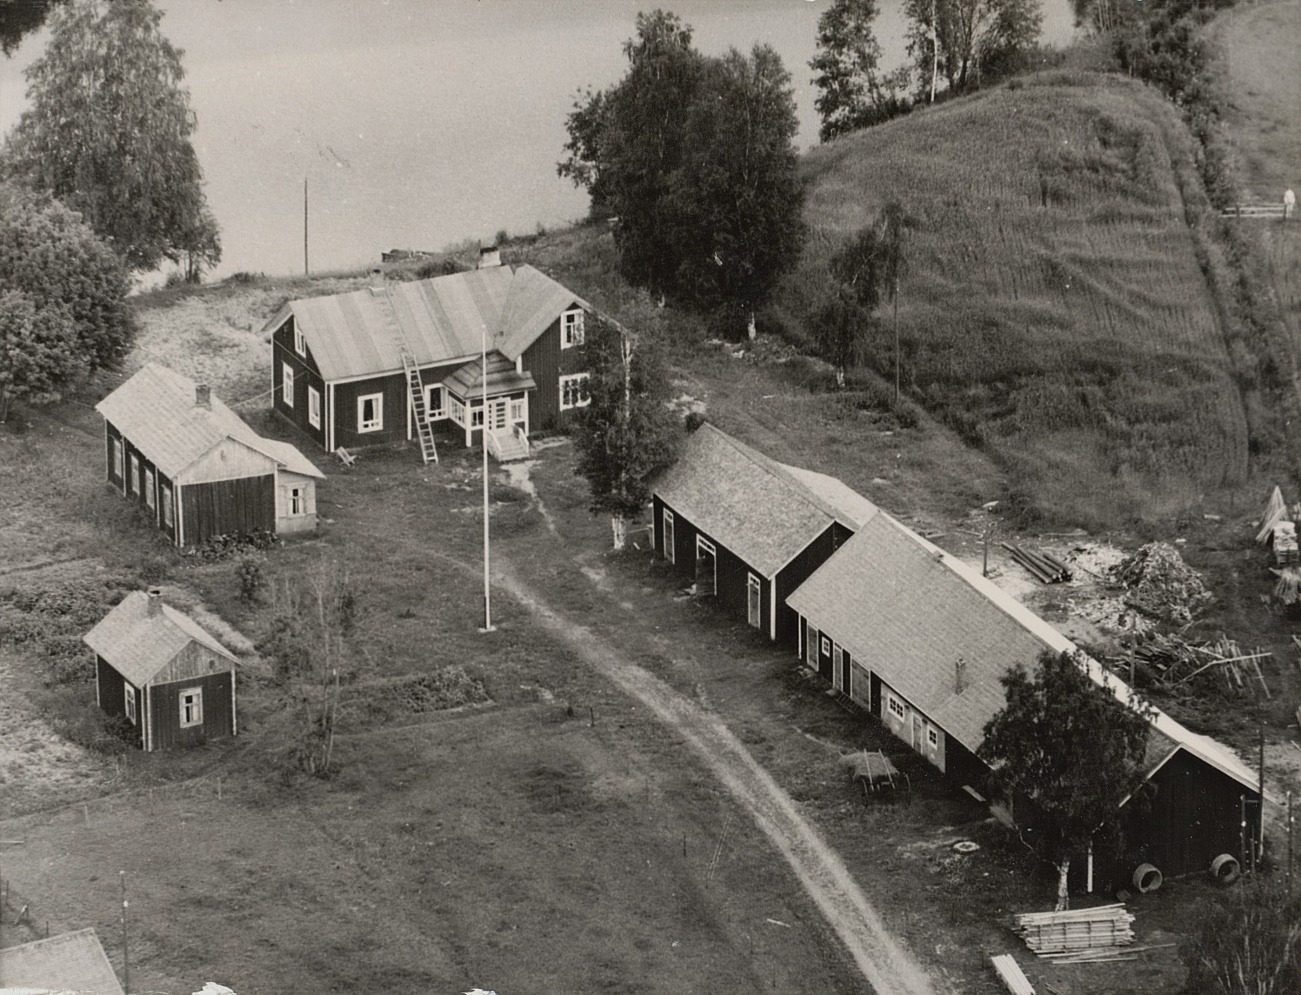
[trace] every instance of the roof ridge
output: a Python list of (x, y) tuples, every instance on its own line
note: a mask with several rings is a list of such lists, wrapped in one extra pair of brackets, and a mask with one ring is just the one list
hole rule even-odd
[(709, 421), (701, 423), (700, 428), (710, 428), (727, 442), (743, 456), (783, 484), (787, 489), (796, 493), (801, 499), (832, 519), (837, 521), (840, 517), (830, 511), (816, 494), (786, 471), (790, 468), (775, 459), (768, 457), (719, 428)]

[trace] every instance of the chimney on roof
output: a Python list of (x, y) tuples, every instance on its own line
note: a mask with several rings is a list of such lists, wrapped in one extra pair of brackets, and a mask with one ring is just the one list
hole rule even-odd
[(161, 589), (156, 587), (148, 588), (147, 595), (147, 614), (153, 616), (160, 613), (162, 602)]
[(967, 685), (966, 676), (966, 669), (967, 665), (965, 660), (959, 657), (955, 665), (955, 694), (961, 694), (965, 689)]
[(477, 269), (483, 269), (492, 268), (501, 266), (500, 249), (495, 245), (480, 247), (480, 254)]
[(195, 387), (195, 406), (200, 408), (211, 409), (211, 393), (209, 384), (198, 383)]
[(385, 292), (385, 283), (384, 272), (380, 267), (376, 267), (371, 270), (370, 290), (373, 296), (383, 296)]

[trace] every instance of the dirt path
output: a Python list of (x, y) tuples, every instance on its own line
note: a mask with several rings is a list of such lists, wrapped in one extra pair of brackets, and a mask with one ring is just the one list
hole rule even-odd
[(499, 558), (494, 571), (496, 582), (537, 616), (542, 623), (575, 649), (590, 666), (649, 708), (659, 719), (679, 734), (749, 813), (787, 861), (809, 895), (850, 952), (863, 976), (879, 995), (930, 995), (939, 991), (919, 962), (891, 935), (838, 856), (803, 817), (796, 805), (717, 716), (712, 714), (627, 659), (616, 648), (581, 625), (553, 610)]

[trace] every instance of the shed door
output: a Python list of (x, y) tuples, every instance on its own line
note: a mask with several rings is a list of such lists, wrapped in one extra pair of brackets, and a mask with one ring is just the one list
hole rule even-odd
[(921, 715), (914, 711), (911, 716), (912, 720), (911, 729), (911, 740), (912, 746), (915, 751), (924, 755), (927, 753), (925, 737), (925, 722)]
[(671, 563), (675, 563), (675, 539), (674, 528), (675, 522), (673, 512), (665, 506), (662, 511), (662, 554)]
[(844, 690), (844, 655), (842, 649), (838, 644), (834, 644), (832, 654), (832, 679), (833, 687), (839, 690)]
[(760, 628), (762, 624), (761, 611), (761, 581), (755, 574), (749, 573), (747, 583), (747, 619), (750, 626)]
[(806, 636), (805, 659), (806, 665), (812, 669), (817, 669), (819, 633), (817, 629), (809, 623), (806, 622)]
[(819, 638), (818, 667), (819, 675), (829, 682), (833, 680), (833, 640), (823, 633)]
[(697, 540), (695, 580), (697, 594), (703, 596), (713, 596), (717, 593), (716, 578), (716, 552), (714, 544), (708, 540), (698, 536)]

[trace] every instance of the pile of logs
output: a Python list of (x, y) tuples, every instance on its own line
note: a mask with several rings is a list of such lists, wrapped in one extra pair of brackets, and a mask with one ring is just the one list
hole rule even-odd
[(1048, 553), (1002, 541), (1001, 546), (1010, 553), (1012, 559), (1044, 584), (1071, 581), (1072, 575), (1067, 564)]
[(1112, 572), (1113, 579), (1127, 589), (1124, 598), (1126, 604), (1156, 619), (1176, 624), (1188, 624), (1213, 599), (1198, 572), (1187, 565), (1174, 547), (1162, 542), (1154, 542), (1145, 545), (1118, 565)]
[(1234, 641), (1223, 637), (1211, 643), (1199, 644), (1189, 643), (1172, 634), (1151, 633), (1134, 642), (1126, 655), (1111, 658), (1112, 669), (1130, 681), (1131, 685), (1154, 686), (1173, 692), (1187, 684), (1195, 677), (1218, 669), (1229, 686), (1244, 690), (1253, 689), (1252, 681), (1257, 681), (1265, 697), (1270, 698), (1271, 694), (1260, 667), (1261, 661), (1272, 657), (1272, 653), (1263, 649), (1245, 650)]
[(1015, 916), (1014, 930), (1037, 956), (1059, 963), (1080, 963), (1135, 959), (1119, 949), (1133, 943), (1134, 937), (1132, 926), (1135, 917), (1126, 911), (1122, 902), (1093, 908), (1052, 912), (1019, 914)]

